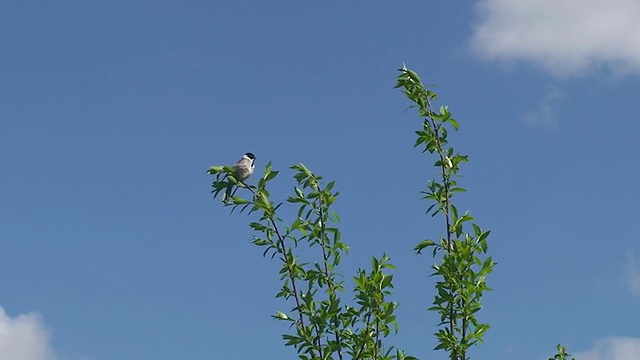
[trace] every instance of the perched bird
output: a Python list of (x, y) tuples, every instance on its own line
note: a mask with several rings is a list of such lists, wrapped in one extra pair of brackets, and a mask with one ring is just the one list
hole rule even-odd
[[(235, 177), (238, 182), (242, 183), (246, 180), (253, 174), (255, 166), (255, 160), (256, 158), (254, 154), (250, 152), (246, 152), (242, 157), (237, 163), (232, 166), (235, 173)], [(233, 184), (229, 184), (221, 200), (226, 203), (232, 197)]]

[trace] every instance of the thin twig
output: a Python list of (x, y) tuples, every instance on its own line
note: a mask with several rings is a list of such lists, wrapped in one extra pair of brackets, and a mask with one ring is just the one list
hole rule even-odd
[[(317, 191), (321, 193), (317, 198), (318, 215), (320, 219), (322, 248), (324, 270), (330, 294), (334, 296), (336, 295), (336, 290), (330, 272), (329, 272), (327, 247), (330, 240), (326, 234), (326, 223), (325, 214), (323, 210), (322, 191), (319, 182), (317, 186), (318, 187)], [(337, 352), (339, 359), (343, 359), (341, 348), (341, 339), (337, 329), (339, 324), (337, 315), (332, 319), (336, 328), (334, 334), (336, 343), (338, 346)]]
[[(299, 296), (296, 283), (296, 279), (291, 268), (289, 266), (290, 263), (288, 254), (287, 253), (284, 238), (281, 234), (278, 228), (274, 218), (271, 214), (266, 214), (275, 232), (278, 239), (278, 250), (283, 257), (283, 261), (287, 266), (288, 274), (292, 285), (292, 289), (296, 305), (296, 309), (299, 315), (299, 322), (301, 327), (305, 327), (304, 319)], [(247, 186), (243, 181), (242, 183), (251, 191), (255, 199), (256, 193), (252, 187)], [(319, 346), (320, 355), (322, 359), (322, 349)]]

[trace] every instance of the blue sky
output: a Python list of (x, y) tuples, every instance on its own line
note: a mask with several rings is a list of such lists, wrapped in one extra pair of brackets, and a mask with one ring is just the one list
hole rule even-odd
[(345, 275), (368, 263), (368, 258), (387, 252), (397, 266), (395, 296), (400, 302), (400, 331), (393, 342), (421, 359), (446, 357), (432, 351), (436, 318), (425, 311), (432, 299), (429, 256), (416, 256), (411, 249), (424, 238), (438, 236), (440, 227), (423, 214), (427, 206), (418, 196), (433, 173), (430, 160), (411, 147), (420, 121), (407, 107), (409, 102), (393, 87), (397, 69), (404, 62), (435, 88), (462, 126), (451, 138), (458, 150), (471, 156), (460, 183), (470, 191), (459, 198), (459, 208), (470, 209), (480, 225), (491, 230), (490, 253), (499, 264), (488, 283), (496, 290), (487, 295), (481, 318), (493, 325), (484, 345), (474, 350), (474, 359), (546, 359), (561, 341), (581, 360), (630, 360), (640, 358), (640, 255), (636, 228), (639, 194), (637, 96), (640, 85), (639, 3), (626, 0), (594, 1), (486, 0), (470, 2), (412, 1), (157, 2), (11, 1), (0, 3), (0, 235), (0, 330), (0, 358), (21, 360), (240, 359), (295, 357), (291, 349), (284, 348), (279, 336), (286, 329), (268, 317), (275, 311), (288, 308), (273, 298), (278, 289), (277, 264), (264, 259), (250, 243), (249, 217), (231, 214), (209, 195), (210, 178), (203, 173), (210, 165), (231, 164), (246, 150), (257, 154), (259, 171), (269, 160), (282, 172), (271, 193), (284, 198), (294, 185), (288, 166), (300, 162), (337, 183), (343, 238), (353, 249), (344, 263)]

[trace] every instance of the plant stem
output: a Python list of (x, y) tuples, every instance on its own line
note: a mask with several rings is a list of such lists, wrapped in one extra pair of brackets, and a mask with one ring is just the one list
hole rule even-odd
[[(322, 244), (321, 244), (323, 259), (324, 271), (327, 281), (330, 296), (336, 296), (336, 290), (333, 282), (333, 278), (330, 273), (328, 262), (329, 256), (327, 252), (327, 247), (330, 240), (326, 234), (326, 223), (325, 214), (323, 210), (322, 191), (319, 185), (317, 190), (320, 194), (317, 199), (318, 214), (320, 219), (321, 237)], [(336, 344), (338, 345), (337, 353), (340, 360), (343, 359), (341, 348), (341, 340), (337, 329), (339, 328), (338, 318), (334, 316), (333, 319), (334, 325), (336, 329), (334, 332)]]

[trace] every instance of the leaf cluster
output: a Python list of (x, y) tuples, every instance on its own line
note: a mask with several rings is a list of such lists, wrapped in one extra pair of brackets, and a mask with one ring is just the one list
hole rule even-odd
[(567, 351), (566, 347), (561, 345), (562, 344), (558, 344), (556, 348), (557, 351), (556, 354), (552, 357), (547, 360), (574, 360), (576, 359), (570, 355)]
[[(348, 295), (345, 289), (344, 275), (339, 272), (340, 261), (349, 251), (348, 244), (344, 243), (338, 225), (340, 218), (332, 207), (339, 197), (333, 181), (327, 183), (303, 164), (292, 165), (296, 182), (292, 195), (283, 202), (273, 202), (267, 187), (278, 174), (268, 162), (256, 186), (239, 182), (230, 166), (213, 166), (207, 172), (216, 177), (211, 186), (214, 197), (231, 186), (246, 188), (252, 195), (248, 198), (232, 195), (228, 206), (258, 217), (249, 224), (254, 232), (252, 243), (263, 249), (263, 256), (279, 261), (281, 286), (276, 296), (289, 304), (288, 310), (275, 312), (272, 318), (289, 324), (289, 332), (282, 334), (286, 346), (295, 348), (299, 358), (304, 360), (357, 359), (412, 360), (417, 359), (386, 343), (388, 335), (399, 330), (395, 313), (398, 303), (389, 299), (393, 289), (393, 275), (389, 272), (395, 268), (387, 254), (372, 258), (369, 270), (358, 268)], [(443, 235), (421, 241), (413, 249), (419, 254), (428, 249), (435, 259), (430, 276), (436, 278), (434, 300), (428, 310), (437, 313), (440, 319), (435, 336), (438, 342), (435, 350), (444, 350), (452, 360), (468, 360), (471, 347), (481, 342), (490, 325), (477, 319), (484, 293), (490, 290), (486, 279), (497, 263), (487, 254), (490, 231), (482, 229), (468, 211), (460, 213), (453, 202), (454, 195), (467, 191), (457, 183), (462, 165), (470, 158), (456, 151), (449, 143), (449, 130), (459, 131), (459, 124), (446, 105), (434, 110), (431, 104), (439, 98), (436, 93), (423, 84), (417, 73), (403, 66), (399, 71), (396, 85), (412, 103), (422, 121), (414, 146), (435, 157), (433, 164), (438, 174), (437, 178), (429, 180), (421, 195), (429, 204), (425, 212), (433, 217), (440, 216), (443, 224)], [(279, 217), (279, 209), (284, 205), (297, 208), (294, 219), (286, 221)], [(570, 360), (565, 347), (558, 345), (556, 354), (548, 360)], [(301, 261), (300, 250), (304, 244), (313, 254), (312, 261)]]
[[(345, 290), (344, 277), (338, 270), (342, 258), (348, 253), (349, 247), (342, 239), (339, 227), (340, 217), (332, 208), (340, 193), (334, 190), (335, 182), (324, 183), (322, 177), (314, 173), (303, 164), (292, 165), (296, 182), (291, 196), (286, 199), (286, 205), (297, 207), (296, 217), (287, 223), (277, 214), (284, 202), (273, 203), (267, 186), (278, 174), (268, 162), (256, 186), (245, 185), (252, 194), (251, 198), (232, 197), (228, 205), (234, 210), (240, 206), (240, 212), (256, 213), (259, 220), (249, 223), (254, 233), (252, 242), (263, 249), (263, 256), (279, 260), (281, 266), (279, 272), (282, 285), (276, 296), (290, 303), (291, 307), (286, 311), (276, 311), (272, 318), (288, 323), (291, 331), (282, 335), (286, 346), (294, 346), (300, 359), (416, 359), (393, 347), (385, 344), (384, 339), (397, 330), (397, 322), (394, 313), (398, 304), (387, 299), (391, 294), (393, 276), (387, 271), (395, 269), (387, 255), (371, 259), (371, 270), (359, 269), (355, 277), (350, 300)], [(212, 185), (214, 196), (231, 184), (235, 184), (231, 167), (212, 167), (208, 172), (216, 177)], [(315, 261), (305, 262), (300, 260), (299, 247), (304, 245), (315, 251)]]
[[(458, 121), (454, 119), (447, 106), (442, 106), (436, 111), (432, 109), (432, 102), (438, 99), (437, 94), (424, 85), (417, 73), (403, 66), (397, 78), (396, 88), (401, 88), (405, 96), (415, 104), (409, 108), (417, 108), (419, 117), (423, 119), (421, 129), (416, 131), (417, 137), (413, 147), (422, 147), (422, 152), (436, 155), (434, 164), (440, 177), (427, 182), (427, 189), (422, 192), (423, 198), (431, 203), (425, 211), (432, 216), (441, 215), (444, 223), (445, 235), (436, 240), (427, 239), (417, 244), (414, 250), (420, 254), (423, 250), (431, 248), (433, 256), (439, 260), (432, 267), (433, 271), (431, 275), (437, 279), (433, 304), (428, 310), (438, 313), (440, 317), (439, 328), (435, 334), (439, 344), (434, 348), (448, 352), (451, 359), (467, 360), (470, 347), (482, 341), (484, 335), (489, 328), (488, 324), (479, 322), (476, 315), (482, 307), (481, 300), (485, 291), (490, 290), (485, 280), (496, 264), (487, 254), (488, 246), (487, 241), (490, 231), (483, 231), (467, 211), (460, 215), (452, 200), (455, 194), (467, 191), (457, 184), (461, 165), (469, 160), (467, 155), (459, 154), (449, 143), (448, 126), (456, 132), (459, 128)], [(471, 225), (472, 231), (467, 232), (464, 225)]]

